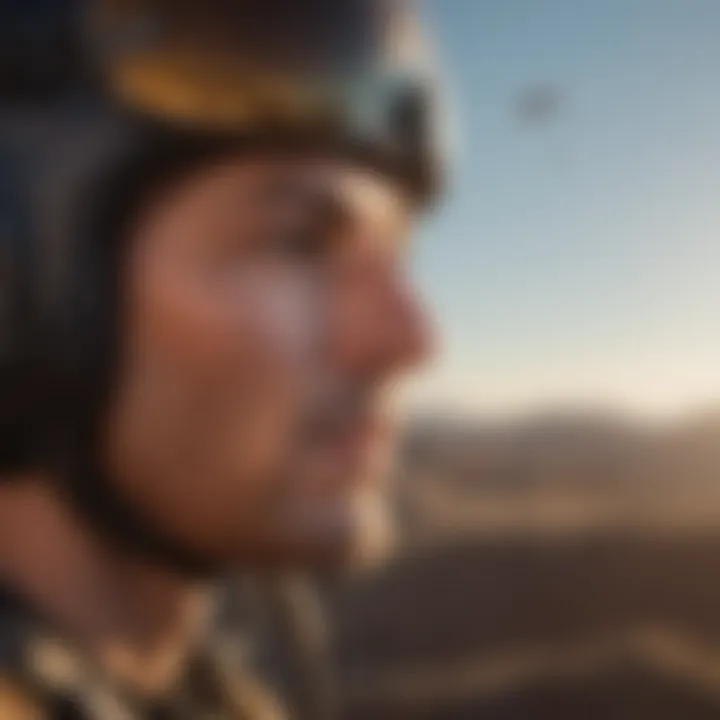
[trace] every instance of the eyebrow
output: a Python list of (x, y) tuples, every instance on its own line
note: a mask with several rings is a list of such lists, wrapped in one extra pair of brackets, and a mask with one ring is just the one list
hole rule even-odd
[(336, 187), (332, 187), (328, 182), (310, 182), (296, 177), (279, 177), (271, 178), (263, 189), (262, 199), (271, 206), (275, 205), (286, 208), (295, 204), (298, 209), (302, 211), (303, 218), (319, 225), (329, 230), (343, 227), (351, 222), (353, 215), (353, 208), (341, 191)]
[[(262, 191), (262, 199), (270, 207), (275, 206), (284, 210), (295, 205), (298, 212), (294, 220), (303, 226), (304, 230), (327, 235), (340, 235), (354, 224), (369, 208), (375, 219), (388, 215), (388, 209), (394, 201), (394, 196), (372, 185), (366, 185), (362, 179), (356, 184), (352, 179), (348, 181), (323, 174), (315, 175), (304, 172), (280, 172), (269, 175)], [(411, 239), (409, 218), (400, 210), (389, 212), (391, 224), (377, 239), (383, 245), (388, 243), (403, 251), (409, 250)], [(397, 202), (402, 203), (402, 197), (397, 197)], [(376, 197), (380, 204), (376, 205)]]

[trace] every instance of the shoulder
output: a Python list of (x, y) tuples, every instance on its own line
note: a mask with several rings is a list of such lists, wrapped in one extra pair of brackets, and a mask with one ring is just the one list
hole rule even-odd
[(0, 717), (4, 720), (49, 720), (42, 708), (42, 704), (38, 698), (34, 698), (31, 692), (27, 690), (10, 676), (3, 673), (0, 668)]

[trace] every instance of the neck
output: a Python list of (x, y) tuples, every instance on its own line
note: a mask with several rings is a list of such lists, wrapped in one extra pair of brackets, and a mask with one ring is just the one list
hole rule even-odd
[(79, 520), (57, 492), (41, 478), (24, 478), (19, 482), (0, 487), (0, 579), (29, 599), (38, 610), (82, 648), (89, 656), (117, 681), (143, 694), (157, 694), (167, 689), (182, 672), (185, 661), (206, 625), (211, 603), (211, 593), (161, 569), (127, 557), (111, 548)]

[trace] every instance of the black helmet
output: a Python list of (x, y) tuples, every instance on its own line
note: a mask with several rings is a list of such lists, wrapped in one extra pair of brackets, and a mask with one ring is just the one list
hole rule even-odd
[(95, 466), (96, 434), (112, 388), (121, 334), (118, 328), (123, 229), (140, 198), (170, 174), (231, 147), (309, 149), (350, 157), (399, 178), (421, 205), (435, 195), (441, 175), (436, 92), (427, 50), (407, 0), (5, 0), (0, 5), (0, 475), (46, 469), (61, 478), (77, 507), (115, 537), (145, 552), (189, 566), (190, 558), (156, 532), (112, 490)]
[(0, 103), (6, 107), (71, 113), (75, 122), (144, 120), (168, 131), (240, 141), (317, 143), (362, 158), (402, 177), (422, 199), (431, 196), (439, 177), (439, 158), (436, 89), (427, 45), (408, 0), (130, 0), (5, 0), (0, 7)]

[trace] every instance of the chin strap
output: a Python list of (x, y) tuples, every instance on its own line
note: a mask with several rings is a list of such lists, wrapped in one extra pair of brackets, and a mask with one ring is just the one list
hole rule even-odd
[(76, 514), (99, 535), (120, 551), (133, 556), (142, 561), (162, 567), (191, 580), (205, 580), (215, 578), (222, 570), (217, 563), (185, 547), (168, 534), (164, 533), (158, 525), (144, 515), (114, 487), (107, 477), (100, 473), (86, 471), (73, 474), (68, 482), (64, 483), (65, 495)]
[(99, 535), (124, 552), (195, 580), (215, 576), (220, 569), (213, 560), (202, 556), (175, 539), (125, 495), (97, 458), (104, 418), (122, 372), (124, 325), (122, 301), (129, 225), (152, 194), (208, 158), (215, 149), (181, 143), (173, 137), (159, 139), (147, 128), (125, 135), (120, 131), (88, 164), (98, 169), (84, 172), (73, 195), (82, 198), (83, 206), (72, 209), (65, 235), (76, 242), (68, 250), (72, 257), (56, 291), (58, 298), (48, 309), (48, 327), (60, 329), (53, 348), (61, 347), (58, 377), (46, 382), (53, 400), (49, 405), (47, 464), (60, 484), (62, 492), (79, 517)]

